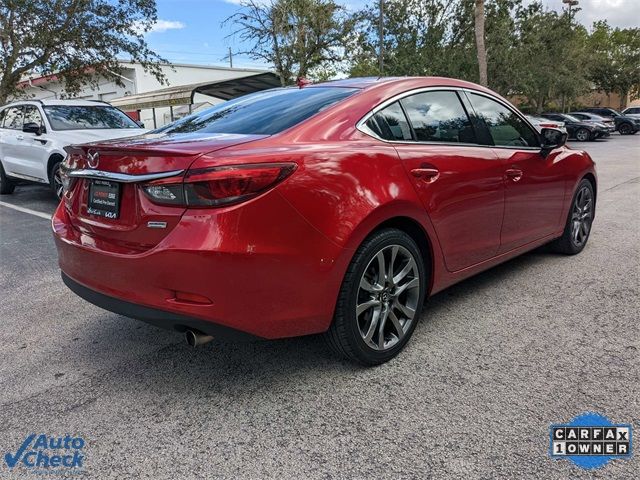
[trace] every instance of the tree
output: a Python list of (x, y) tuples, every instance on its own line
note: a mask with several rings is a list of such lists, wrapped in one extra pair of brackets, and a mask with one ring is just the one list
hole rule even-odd
[(488, 86), (487, 69), (487, 55), (485, 47), (485, 25), (484, 0), (475, 0), (474, 22), (475, 26), (475, 37), (479, 70), (479, 83), (485, 86)]
[(586, 79), (586, 67), (588, 63), (584, 46), (584, 30), (579, 27), (568, 13), (559, 13), (544, 9), (541, 3), (532, 3), (526, 8), (519, 10), (516, 21), (519, 35), (516, 61), (520, 66), (517, 83), (515, 87), (516, 92), (524, 95), (537, 113), (541, 112), (552, 99), (562, 106), (572, 99), (589, 89)]
[(340, 61), (344, 36), (350, 29), (350, 20), (345, 17), (343, 9), (332, 0), (273, 0), (267, 4), (259, 0), (241, 0), (241, 11), (232, 15), (222, 23), (233, 23), (235, 30), (232, 35), (238, 35), (241, 40), (250, 44), (252, 48), (239, 53), (247, 54), (256, 60), (261, 60), (273, 66), (283, 86), (292, 83), (296, 77), (306, 77), (310, 71), (322, 71), (328, 63)]
[(619, 29), (619, 28), (612, 29), (606, 21), (595, 22), (588, 41), (593, 60), (589, 73), (589, 77), (597, 88), (608, 94), (616, 92), (620, 97), (620, 110), (626, 106), (627, 99), (630, 94), (640, 95), (640, 28)]
[[(465, 17), (458, 14), (466, 2), (439, 0), (386, 0), (383, 27), (384, 75), (438, 75), (467, 76), (469, 72), (461, 72), (457, 68), (464, 63), (467, 68), (464, 60), (451, 59), (452, 55), (457, 56), (461, 51), (454, 46), (465, 35), (457, 30), (460, 25), (458, 19)], [(380, 49), (379, 10), (375, 3), (355, 13), (352, 18), (356, 26), (355, 31), (346, 41), (347, 55), (351, 62), (349, 71), (352, 76), (365, 75), (380, 75), (379, 66), (376, 60), (377, 53)]]
[(140, 64), (160, 81), (165, 81), (158, 62), (164, 61), (150, 49), (144, 38), (144, 33), (150, 29), (157, 19), (155, 0), (52, 0), (0, 0), (0, 104), (5, 103), (8, 97), (19, 93), (18, 84), (27, 75), (33, 73), (44, 75), (54, 74), (64, 82), (66, 92), (72, 95), (78, 92), (83, 85), (96, 82), (98, 76), (106, 77), (121, 85), (119, 55), (124, 54)]

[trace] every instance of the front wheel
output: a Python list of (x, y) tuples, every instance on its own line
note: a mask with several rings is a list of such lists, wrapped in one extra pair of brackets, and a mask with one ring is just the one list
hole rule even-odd
[(351, 360), (367, 365), (381, 364), (396, 356), (404, 347), (414, 331), (422, 309), (427, 282), (424, 263), (421, 253), (414, 240), (402, 230), (389, 228), (375, 233), (365, 240), (354, 256), (345, 276), (339, 294), (333, 322), (325, 335), (330, 346), (339, 354)]
[(552, 250), (569, 255), (574, 255), (581, 252), (586, 245), (590, 234), (595, 211), (595, 198), (593, 186), (589, 180), (583, 179), (578, 186), (574, 195), (563, 234), (560, 238), (551, 243)]
[(50, 177), (50, 186), (53, 191), (58, 199), (62, 198), (63, 191), (63, 187), (61, 166), (61, 162), (57, 161), (51, 168)]
[(579, 141), (586, 141), (590, 140), (590, 132), (586, 129), (581, 128), (576, 131), (576, 139)]
[(631, 125), (627, 123), (624, 123), (620, 125), (619, 129), (619, 133), (622, 135), (629, 135), (633, 133), (633, 129)]

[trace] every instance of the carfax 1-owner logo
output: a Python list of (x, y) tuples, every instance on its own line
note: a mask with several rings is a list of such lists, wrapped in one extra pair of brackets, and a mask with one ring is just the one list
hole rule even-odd
[(15, 450), (9, 451), (4, 454), (4, 465), (13, 471), (22, 468), (38, 473), (73, 472), (82, 471), (84, 464), (86, 443), (82, 437), (68, 435), (62, 436), (55, 436), (32, 433), (27, 436), (21, 444), (16, 446)]
[(577, 416), (567, 424), (560, 424), (552, 425), (550, 431), (550, 456), (555, 459), (568, 459), (581, 468), (590, 469), (603, 467), (610, 461), (614, 459), (629, 459), (632, 454), (632, 428), (630, 424), (614, 424), (606, 416), (596, 413), (589, 412)]

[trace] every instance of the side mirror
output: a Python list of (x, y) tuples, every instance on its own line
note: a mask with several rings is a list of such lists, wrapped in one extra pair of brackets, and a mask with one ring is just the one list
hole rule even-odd
[(35, 123), (29, 122), (30, 123), (25, 123), (23, 126), (23, 132), (28, 133), (32, 133), (39, 136), (43, 133), (42, 130), (41, 126)]
[(562, 146), (566, 143), (568, 135), (557, 129), (553, 128), (542, 128), (541, 133), (541, 148), (548, 151)]

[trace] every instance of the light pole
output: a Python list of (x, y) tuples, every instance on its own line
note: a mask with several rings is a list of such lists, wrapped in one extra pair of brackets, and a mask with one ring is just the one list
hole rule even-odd
[(572, 7), (576, 6), (579, 4), (579, 0), (562, 0), (562, 2), (568, 6), (568, 10), (570, 17), (572, 13)]
[(379, 59), (379, 73), (381, 77), (383, 75), (384, 63), (383, 57), (384, 55), (384, 48), (383, 44), (384, 30), (383, 24), (384, 20), (384, 0), (379, 0), (379, 50), (378, 54), (379, 56), (378, 61)]

